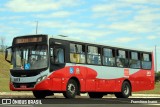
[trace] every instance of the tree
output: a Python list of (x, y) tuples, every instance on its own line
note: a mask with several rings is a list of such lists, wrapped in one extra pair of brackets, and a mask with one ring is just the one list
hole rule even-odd
[(0, 47), (1, 45), (0, 50), (2, 52), (4, 52), (5, 48), (4, 44), (5, 40), (5, 38), (6, 37), (2, 36), (0, 38)]

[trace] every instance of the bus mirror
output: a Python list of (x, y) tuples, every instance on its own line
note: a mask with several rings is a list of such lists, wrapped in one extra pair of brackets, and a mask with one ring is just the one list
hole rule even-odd
[(12, 55), (11, 51), (12, 53), (12, 48), (10, 47), (6, 49), (5, 52), (5, 60), (10, 63), (11, 63), (11, 53)]

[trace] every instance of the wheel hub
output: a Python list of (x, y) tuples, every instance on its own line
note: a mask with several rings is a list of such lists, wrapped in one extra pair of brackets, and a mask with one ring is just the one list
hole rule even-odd
[(75, 86), (73, 84), (69, 84), (68, 87), (68, 91), (72, 94), (76, 93), (75, 92)]
[(127, 95), (129, 94), (129, 88), (130, 87), (126, 86), (124, 88), (124, 94)]

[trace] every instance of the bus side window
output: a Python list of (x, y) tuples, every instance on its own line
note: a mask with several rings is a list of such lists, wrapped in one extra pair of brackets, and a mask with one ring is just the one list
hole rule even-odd
[(118, 67), (128, 67), (128, 52), (123, 50), (117, 50), (117, 57), (116, 62)]
[(85, 63), (85, 45), (82, 45), (82, 49), (80, 53), (80, 63)]
[(85, 63), (85, 45), (73, 44), (72, 42), (70, 45), (70, 62), (77, 63)]
[(151, 69), (151, 54), (149, 54), (143, 53), (142, 56), (142, 69)]
[(129, 53), (130, 55), (130, 59), (129, 64), (130, 68), (140, 68), (141, 67), (140, 62), (140, 53), (138, 52), (133, 52), (133, 51)]
[(55, 51), (55, 63), (64, 63), (64, 49), (60, 48), (56, 48), (58, 49), (55, 49), (54, 53)]
[(111, 66), (115, 66), (115, 54), (114, 56), (115, 53), (113, 49), (105, 48), (103, 48), (103, 65)]
[(56, 64), (60, 63), (64, 63), (64, 49), (60, 48), (50, 48), (50, 60), (52, 64), (56, 63)]
[(90, 64), (95, 64), (100, 65), (101, 63), (101, 57), (100, 48), (93, 46), (88, 46), (87, 60), (87, 63)]

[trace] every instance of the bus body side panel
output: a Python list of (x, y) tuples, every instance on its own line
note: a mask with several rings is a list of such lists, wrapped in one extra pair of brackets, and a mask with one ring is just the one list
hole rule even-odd
[[(105, 76), (102, 78), (97, 76), (99, 75), (107, 75), (107, 73), (102, 71), (96, 71), (95, 69), (91, 69), (91, 67), (83, 66), (68, 66), (66, 67), (61, 69), (53, 72), (53, 74), (48, 78), (52, 79), (52, 90), (57, 90), (65, 91), (66, 89), (67, 83), (70, 78), (75, 77), (79, 80), (80, 84), (80, 91), (83, 92), (91, 92), (95, 91), (100, 92), (120, 92), (121, 90), (122, 84), (124, 80), (127, 80), (131, 82), (132, 91), (139, 91), (146, 90), (150, 90), (154, 88), (154, 81), (153, 76), (154, 78), (154, 74), (153, 70), (146, 70), (138, 69), (133, 71), (136, 73), (129, 74), (127, 78), (125, 75), (125, 73), (120, 76), (120, 78), (115, 78), (111, 79), (106, 77), (107, 78), (104, 78)], [(116, 70), (115, 72), (109, 71), (113, 73), (120, 72), (124, 73), (122, 71), (118, 71), (124, 69), (125, 72), (125, 68), (116, 68), (117, 72)], [(130, 72), (132, 72), (131, 68), (127, 70)], [(98, 74), (101, 72), (103, 72), (103, 74)], [(118, 73), (117, 75), (119, 75)]]
[[(86, 91), (86, 88), (91, 88), (87, 85), (85, 84), (87, 83), (92, 84), (92, 79), (94, 79), (95, 81), (96, 75), (97, 75), (95, 71), (89, 70), (90, 68), (75, 66), (68, 66), (70, 67), (66, 67), (59, 70), (54, 71), (53, 74), (52, 73), (49, 77), (52, 81), (52, 90), (56, 91), (57, 85), (60, 87), (62, 87), (58, 89), (62, 90), (60, 91), (65, 91), (66, 89), (67, 84), (69, 79), (73, 77), (77, 78), (80, 83), (80, 87), (81, 89), (79, 90), (84, 91)], [(55, 78), (59, 79), (59, 80), (56, 84)], [(86, 82), (86, 78), (90, 79), (89, 80), (89, 81)], [(87, 75), (87, 71), (90, 71), (89, 75), (88, 73)], [(60, 86), (59, 85), (59, 84), (63, 84)], [(95, 87), (95, 85), (92, 86)]]
[(132, 85), (132, 89), (133, 93), (134, 91), (138, 91), (149, 90), (154, 89), (154, 83), (153, 78), (154, 78), (152, 73), (154, 73), (150, 70), (140, 70), (140, 71), (136, 73), (131, 76), (130, 75), (130, 80)]
[[(135, 91), (150, 90), (154, 88), (154, 70), (143, 70), (141, 69), (134, 72), (136, 73), (131, 74), (130, 73), (128, 77), (122, 76), (119, 77), (121, 78), (113, 78), (111, 79), (107, 77), (107, 72), (95, 70), (97, 68), (91, 69), (91, 67), (83, 66), (67, 66), (63, 68), (55, 71), (47, 78), (48, 79), (43, 80), (37, 84), (36, 83), (35, 87), (30, 89), (30, 88), (25, 89), (21, 88), (14, 88), (12, 84), (10, 84), (11, 91), (12, 90), (42, 90), (61, 91), (65, 91), (69, 79), (73, 77), (78, 79), (78, 80), (80, 83), (80, 91), (83, 92), (120, 92), (121, 90), (122, 84), (124, 80), (129, 80), (131, 83), (132, 90), (133, 92)], [(107, 70), (115, 74), (116, 72), (121, 72), (123, 73), (120, 68), (117, 68), (117, 71), (113, 72), (111, 70), (107, 69), (105, 70)], [(129, 73), (130, 72), (133, 70), (129, 69)], [(116, 76), (121, 74), (121, 73), (119, 74), (117, 73)], [(103, 72), (103, 74), (100, 74), (100, 71), (101, 73)], [(103, 77), (103, 78), (101, 77), (102, 75)]]
[[(114, 91), (115, 92), (119, 92), (121, 88), (121, 83), (123, 79), (122, 78), (118, 79), (103, 79), (97, 78), (97, 71), (94, 70), (88, 67), (84, 66), (68, 66), (59, 70), (54, 71), (49, 77), (52, 81), (52, 88), (50, 88), (54, 91), (65, 91), (66, 89), (67, 83), (70, 78), (75, 77), (79, 80), (80, 84), (80, 91), (83, 92), (110, 92)], [(58, 80), (60, 81), (55, 81)]]
[(115, 84), (116, 84), (116, 80), (114, 79), (110, 80), (104, 79), (96, 79), (96, 92), (109, 92), (116, 91)]
[(137, 91), (150, 90), (154, 89), (155, 79), (154, 64), (154, 57), (152, 52), (152, 66), (151, 70), (147, 70), (141, 69), (137, 72), (134, 74), (130, 76), (130, 80), (132, 85), (132, 89), (133, 93), (135, 90), (135, 92)]

